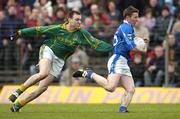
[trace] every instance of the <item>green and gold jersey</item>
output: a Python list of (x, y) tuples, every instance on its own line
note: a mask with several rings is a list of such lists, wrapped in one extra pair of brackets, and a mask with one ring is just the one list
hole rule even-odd
[(34, 27), (22, 29), (18, 31), (19, 35), (24, 36), (35, 36), (44, 35), (45, 37), (43, 44), (47, 45), (50, 49), (51, 48), (55, 55), (65, 60), (72, 54), (73, 54), (75, 50), (79, 45), (86, 46), (88, 45), (89, 46), (95, 50), (97, 51), (104, 52), (108, 52), (112, 50), (112, 46), (111, 45), (107, 43), (102, 41), (95, 38), (87, 31), (81, 28), (81, 29), (74, 31), (70, 31), (66, 29), (66, 23), (58, 25), (42, 26)]

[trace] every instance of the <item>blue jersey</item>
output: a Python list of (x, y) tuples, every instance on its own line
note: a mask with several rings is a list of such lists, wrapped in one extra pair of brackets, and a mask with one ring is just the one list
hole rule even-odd
[(125, 20), (124, 20), (122, 24), (119, 27), (116, 32), (114, 36), (113, 45), (114, 48), (113, 53), (114, 54), (122, 55), (124, 57), (129, 61), (131, 60), (130, 55), (130, 51), (137, 46), (136, 45), (134, 42), (135, 33), (134, 32), (133, 26), (130, 24)]

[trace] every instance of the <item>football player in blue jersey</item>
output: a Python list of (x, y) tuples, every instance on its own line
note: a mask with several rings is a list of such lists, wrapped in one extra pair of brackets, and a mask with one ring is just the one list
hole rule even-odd
[(128, 112), (127, 107), (131, 101), (135, 91), (135, 87), (133, 78), (128, 65), (128, 62), (131, 61), (130, 52), (131, 51), (140, 52), (145, 53), (147, 50), (148, 42), (149, 41), (145, 40), (145, 44), (146, 44), (145, 48), (143, 49), (138, 48), (134, 41), (135, 35), (133, 27), (136, 23), (139, 17), (139, 10), (133, 7), (134, 6), (130, 6), (124, 10), (123, 13), (124, 20), (123, 22), (118, 28), (114, 36), (113, 45), (113, 54), (110, 58), (108, 62), (108, 68), (109, 74), (107, 78), (105, 78), (97, 74), (91, 70), (86, 70), (78, 71), (73, 74), (74, 77), (85, 77), (90, 80), (94, 80), (108, 91), (111, 92), (115, 91), (115, 90), (119, 83), (120, 82), (122, 87), (126, 90), (122, 98), (121, 105), (119, 109), (119, 112)]

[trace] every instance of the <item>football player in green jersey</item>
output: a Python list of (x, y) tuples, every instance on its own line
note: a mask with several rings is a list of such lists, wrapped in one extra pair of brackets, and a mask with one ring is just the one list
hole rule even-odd
[[(67, 21), (63, 24), (58, 25), (42, 26), (35, 27), (22, 29), (18, 31), (16, 35), (12, 36), (11, 37), (11, 41), (15, 39), (19, 36), (35, 36), (44, 35), (45, 39), (42, 46), (41, 46), (39, 54), (39, 73), (35, 74), (30, 77), (17, 89), (10, 95), (9, 100), (14, 103), (12, 107), (9, 109), (13, 112), (19, 112), (19, 111), (23, 106), (36, 98), (46, 91), (48, 87), (51, 83), (55, 77), (58, 78), (64, 65), (65, 60), (72, 54), (73, 54), (76, 48), (80, 45), (85, 46), (89, 46), (95, 50), (97, 51), (104, 52), (108, 52), (112, 50), (112, 46), (109, 44), (95, 38), (87, 31), (81, 28), (81, 15), (79, 12), (75, 11), (70, 11), (67, 17)], [(19, 97), (23, 92), (31, 86), (37, 83), (38, 82), (40, 83), (39, 84), (37, 88), (27, 95), (23, 96), (24, 97)]]

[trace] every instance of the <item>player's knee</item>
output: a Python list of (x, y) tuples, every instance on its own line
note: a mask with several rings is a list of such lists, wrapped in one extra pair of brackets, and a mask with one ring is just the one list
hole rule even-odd
[(43, 79), (48, 76), (48, 73), (41, 73), (41, 72), (37, 75), (39, 75), (40, 79)]
[(42, 86), (44, 87), (40, 87), (40, 92), (43, 92), (47, 90), (49, 88), (46, 86)]
[(135, 87), (132, 87), (126, 90), (126, 91), (131, 94), (133, 95), (135, 92)]
[(109, 92), (114, 92), (116, 88), (113, 86), (110, 85), (104, 88)]

